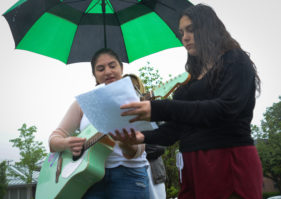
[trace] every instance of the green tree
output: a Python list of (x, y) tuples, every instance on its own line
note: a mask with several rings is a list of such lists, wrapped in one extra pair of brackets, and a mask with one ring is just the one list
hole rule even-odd
[(6, 173), (7, 167), (7, 163), (6, 161), (2, 161), (0, 164), (0, 198), (4, 198), (5, 195), (7, 191), (7, 178)]
[(281, 193), (281, 96), (279, 97), (280, 101), (278, 103), (274, 103), (272, 106), (267, 108), (264, 114), (264, 118), (261, 122), (261, 129), (256, 126), (252, 126), (252, 130), (257, 136), (257, 147), (262, 164), (263, 168), (263, 172), (264, 176), (269, 178), (273, 180), (276, 184)]
[(20, 133), (19, 137), (14, 139), (8, 140), (13, 143), (13, 147), (15, 147), (19, 148), (20, 152), (20, 161), (15, 163), (15, 166), (17, 166), (21, 168), (25, 168), (23, 171), (25, 177), (19, 175), (15, 173), (12, 173), (13, 176), (18, 177), (19, 177), (27, 183), (31, 183), (32, 181), (32, 175), (33, 171), (38, 170), (40, 169), (37, 164), (38, 162), (44, 158), (47, 154), (46, 155), (46, 150), (43, 146), (43, 143), (34, 140), (34, 133), (36, 133), (38, 129), (34, 126), (29, 127), (25, 124), (24, 123), (20, 129), (17, 130), (21, 132)]
[(160, 84), (161, 84), (163, 79), (160, 75), (159, 72), (160, 71), (156, 69), (156, 71), (150, 64), (150, 62), (147, 62), (147, 65), (140, 68), (139, 71), (139, 76), (142, 81), (144, 85), (146, 90), (149, 91), (156, 87)]
[(165, 183), (167, 195), (167, 198), (175, 198), (178, 194), (180, 187), (179, 188), (179, 183), (178, 170), (176, 166), (176, 152), (178, 151), (179, 147), (179, 146), (178, 142), (173, 145), (168, 147), (162, 157), (164, 162), (167, 175), (167, 178)]
[[(176, 197), (179, 191), (178, 172), (177, 168), (176, 167), (176, 152), (178, 149), (178, 143), (174, 144), (174, 145), (167, 147), (162, 157), (164, 162), (167, 175), (167, 178), (165, 184), (166, 188), (166, 192), (167, 198)], [(163, 79), (160, 75), (158, 70), (156, 70), (151, 66), (149, 62), (147, 62), (147, 65), (139, 69), (139, 76), (142, 81), (144, 85), (146, 90), (148, 91), (152, 90), (160, 84), (161, 84)]]
[(254, 140), (263, 139), (264, 137), (264, 135), (260, 129), (257, 125), (252, 125), (251, 123), (252, 136)]

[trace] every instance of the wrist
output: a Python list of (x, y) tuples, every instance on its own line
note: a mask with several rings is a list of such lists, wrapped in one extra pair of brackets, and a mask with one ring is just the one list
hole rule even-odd
[(142, 155), (140, 154), (142, 154), (144, 150), (142, 149), (142, 145), (140, 144), (138, 144), (137, 147), (135, 154), (133, 157), (133, 158), (137, 158), (138, 157)]
[(118, 143), (120, 144), (118, 144), (121, 149), (123, 154), (125, 158), (130, 159), (139, 157), (142, 153), (143, 152), (142, 147), (142, 145), (128, 145), (121, 142)]
[(54, 151), (59, 152), (66, 151), (64, 150), (68, 149), (67, 144), (67, 139), (63, 137), (58, 137), (53, 140), (53, 144), (51, 145), (54, 150)]

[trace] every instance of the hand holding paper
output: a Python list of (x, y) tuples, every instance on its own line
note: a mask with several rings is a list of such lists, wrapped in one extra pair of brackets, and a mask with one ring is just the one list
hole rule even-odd
[(145, 120), (146, 121), (150, 121), (151, 115), (151, 108), (150, 101), (143, 101), (141, 102), (133, 102), (129, 104), (122, 105), (120, 108), (123, 109), (130, 109), (120, 114), (123, 116), (128, 116), (132, 115), (133, 116), (138, 115), (132, 119), (130, 119), (130, 122), (141, 121)]
[(98, 86), (93, 90), (89, 92), (80, 95), (76, 97), (77, 100), (83, 112), (87, 117), (91, 123), (98, 131), (106, 134), (109, 132), (113, 132), (117, 129), (121, 132), (123, 128), (129, 129), (133, 128), (137, 130), (144, 130), (153, 129), (152, 123), (142, 121), (131, 123), (128, 121), (134, 117), (132, 116), (121, 116), (121, 113), (125, 111), (120, 109), (120, 106), (132, 102), (139, 102), (139, 98), (137, 96), (131, 81), (129, 77), (127, 77), (107, 85), (103, 86)]

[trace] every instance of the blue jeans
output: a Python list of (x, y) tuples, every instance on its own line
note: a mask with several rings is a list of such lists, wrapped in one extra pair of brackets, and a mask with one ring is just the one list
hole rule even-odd
[(83, 199), (149, 199), (149, 193), (148, 178), (147, 171), (146, 167), (135, 168), (131, 168), (120, 166), (115, 168), (105, 169), (105, 175), (103, 179), (89, 188), (85, 195), (84, 195)]

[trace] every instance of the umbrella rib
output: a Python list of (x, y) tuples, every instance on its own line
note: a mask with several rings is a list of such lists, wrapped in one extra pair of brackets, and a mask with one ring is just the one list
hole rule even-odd
[(111, 10), (114, 11), (113, 7), (112, 6), (109, 2), (109, 0), (106, 0), (108, 6), (110, 6)]
[(120, 1), (132, 3), (136, 2), (135, 1), (123, 0), (118, 0)]
[[(98, 0), (91, 8), (90, 7), (86, 13), (85, 11), (86, 14), (90, 12), (90, 10), (91, 10), (102, 0)], [(88, 1), (86, 0), (75, 0), (71, 1), (65, 1), (63, 2), (69, 3), (73, 3), (83, 1)]]
[(90, 11), (91, 10), (102, 0), (100, 0), (96, 2), (92, 7), (87, 10), (89, 11), (84, 13), (88, 14)]
[(77, 0), (69, 1), (65, 0), (62, 2), (68, 3), (79, 2), (84, 1), (88, 1), (86, 0)]

